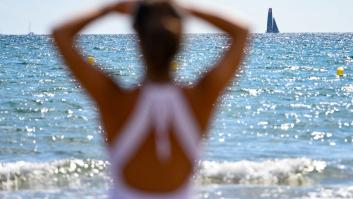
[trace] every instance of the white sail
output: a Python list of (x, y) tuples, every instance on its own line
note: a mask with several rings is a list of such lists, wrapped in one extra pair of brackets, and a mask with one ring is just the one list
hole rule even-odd
[(28, 29), (28, 35), (34, 35), (34, 34), (31, 30), (31, 22), (29, 22)]

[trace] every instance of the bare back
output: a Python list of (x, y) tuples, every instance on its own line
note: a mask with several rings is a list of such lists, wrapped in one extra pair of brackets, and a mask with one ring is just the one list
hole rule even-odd
[[(173, 191), (186, 183), (193, 171), (193, 167), (185, 151), (175, 136), (175, 130), (172, 126), (169, 130), (169, 137), (171, 145), (171, 155), (167, 162), (161, 162), (158, 158), (156, 152), (156, 146), (154, 129), (145, 129), (150, 132), (148, 136), (128, 163), (124, 170), (124, 178), (129, 185), (143, 191), (161, 193), (167, 193)], [(110, 129), (106, 129), (106, 134), (109, 145), (112, 146), (119, 137), (121, 130), (134, 110), (135, 107), (141, 93), (141, 87), (130, 92), (119, 100), (127, 103), (116, 103), (114, 107), (111, 108), (112, 113), (102, 113), (102, 120), (111, 123), (110, 121), (115, 121), (116, 125)], [(198, 98), (195, 88), (181, 88), (185, 97), (185, 98), (189, 104), (192, 112), (200, 128), (200, 132), (203, 132), (201, 136), (205, 134), (207, 127), (209, 118), (211, 114), (213, 106), (205, 107), (203, 103), (205, 101)], [(106, 104), (112, 104), (117, 101), (113, 99), (108, 99), (113, 101)]]

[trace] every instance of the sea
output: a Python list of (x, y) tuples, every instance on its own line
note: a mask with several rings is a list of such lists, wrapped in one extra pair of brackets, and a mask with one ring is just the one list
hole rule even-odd
[[(193, 180), (194, 188), (194, 199), (277, 199), (353, 198), (353, 33), (295, 33), (291, 34), (254, 34), (250, 35), (245, 59), (240, 70), (219, 101), (209, 129), (209, 135), (203, 141), (204, 152)], [(49, 35), (0, 35), (0, 199), (16, 199), (107, 198), (111, 180), (102, 129), (97, 111), (92, 102), (72, 77), (58, 54)], [(97, 64), (103, 69), (118, 83), (127, 89), (139, 86), (144, 74), (144, 69), (135, 34), (121, 35), (80, 35), (78, 40), (83, 56), (93, 56)], [(192, 86), (206, 73), (229, 46), (227, 37), (222, 34), (189, 34), (184, 36), (182, 50), (176, 58), (177, 68), (173, 73), (176, 82), (183, 85)], [(339, 66), (345, 69), (344, 76), (336, 76), (336, 70)]]

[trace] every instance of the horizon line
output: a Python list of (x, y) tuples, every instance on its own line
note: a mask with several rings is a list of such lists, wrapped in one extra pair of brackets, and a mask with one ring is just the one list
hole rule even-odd
[[(277, 34), (281, 34), (322, 34), (343, 34), (352, 33), (353, 35), (353, 32), (282, 32)], [(31, 32), (35, 34), (34, 35), (30, 35), (27, 33), (14, 34), (12, 33), (0, 33), (0, 35), (15, 36), (45, 36), (50, 35), (52, 34), (44, 33), (37, 33)], [(81, 33), (77, 35), (136, 35), (136, 33)], [(183, 33), (183, 35), (198, 34), (227, 34), (223, 32), (186, 32), (188, 33)], [(270, 33), (262, 32), (252, 32), (249, 34), (268, 34)]]

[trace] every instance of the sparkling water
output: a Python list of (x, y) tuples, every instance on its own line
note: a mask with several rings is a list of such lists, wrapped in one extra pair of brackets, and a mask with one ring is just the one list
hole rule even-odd
[[(221, 99), (209, 129), (209, 135), (204, 144), (205, 150), (198, 172), (195, 177), (195, 198), (203, 199), (258, 198), (353, 198), (353, 69), (353, 34), (254, 34), (249, 38), (250, 43), (246, 51), (247, 57), (239, 74)], [(49, 36), (12, 36), (0, 35), (0, 198), (106, 198), (111, 181), (106, 169), (110, 166), (106, 156), (99, 119), (94, 105), (70, 75), (60, 60)], [(93, 56), (101, 67), (109, 72), (110, 76), (126, 88), (138, 86), (143, 76), (144, 71), (134, 35), (82, 35), (79, 40), (84, 56)], [(204, 34), (200, 35), (186, 35), (183, 44), (183, 50), (177, 57), (178, 68), (175, 73), (175, 80), (181, 84), (191, 85), (211, 67), (228, 47), (227, 38), (220, 34)], [(336, 67), (344, 67), (346, 74), (342, 77), (336, 76)]]

